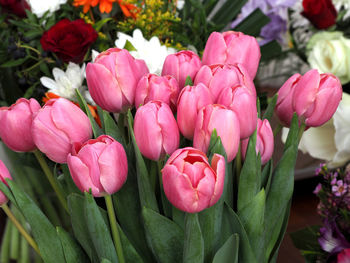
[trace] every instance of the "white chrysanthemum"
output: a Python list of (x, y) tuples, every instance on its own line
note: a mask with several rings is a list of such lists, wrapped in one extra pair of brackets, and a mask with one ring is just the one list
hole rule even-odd
[(61, 4), (64, 4), (68, 1), (66, 0), (27, 0), (31, 8), (31, 11), (39, 17), (41, 17), (45, 14), (44, 13), (48, 11), (53, 12), (57, 11), (59, 9)]
[(175, 53), (177, 51), (173, 48), (169, 48), (164, 45), (161, 45), (159, 38), (155, 36), (148, 40), (143, 37), (141, 30), (135, 29), (132, 37), (128, 35), (118, 31), (117, 38), (116, 42), (115, 40), (115, 45), (119, 48), (124, 48), (124, 47), (128, 40), (137, 51), (130, 51), (130, 53), (134, 58), (139, 59), (143, 59), (148, 67), (150, 73), (154, 73), (160, 75), (161, 73), (164, 61), (167, 55)]
[(295, 40), (299, 47), (300, 48), (304, 48), (309, 40), (313, 34), (311, 30), (310, 29), (312, 26), (308, 19), (301, 15), (302, 10), (303, 12), (302, 0), (299, 0), (295, 5), (291, 7), (290, 23), (290, 27), (293, 28), (293, 36)]
[(85, 64), (80, 68), (77, 64), (70, 62), (67, 67), (66, 72), (58, 68), (54, 68), (52, 72), (54, 79), (46, 77), (41, 77), (40, 80), (43, 86), (49, 89), (48, 92), (51, 92), (61, 97), (71, 100), (76, 100), (76, 89), (78, 89), (84, 96), (89, 103), (93, 102), (92, 101), (91, 97), (87, 90), (85, 86), (82, 85), (85, 78)]
[[(319, 127), (313, 127), (304, 132), (299, 145), (299, 148), (302, 152), (310, 154), (313, 158), (321, 159), (327, 161), (330, 167), (340, 167), (350, 160), (350, 95), (346, 93), (343, 93), (343, 97), (336, 112), (331, 120)], [(285, 141), (288, 133), (288, 129), (284, 127), (282, 134), (282, 141)]]
[(333, 3), (335, 7), (338, 12), (342, 10), (340, 9), (344, 9), (345, 10), (345, 14), (343, 18), (343, 20), (345, 20), (350, 17), (350, 0), (332, 0)]

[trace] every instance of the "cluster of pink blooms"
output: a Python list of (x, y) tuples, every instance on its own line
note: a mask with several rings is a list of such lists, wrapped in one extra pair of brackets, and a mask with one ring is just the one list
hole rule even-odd
[[(123, 113), (135, 106), (137, 109), (134, 121), (134, 131), (137, 144), (142, 154), (152, 160), (158, 160), (171, 155), (162, 171), (164, 191), (174, 206), (187, 212), (198, 212), (214, 204), (220, 197), (223, 190), (225, 170), (225, 157), (215, 154), (210, 164), (206, 155), (209, 146), (211, 134), (214, 129), (220, 137), (227, 156), (227, 162), (231, 162), (236, 156), (240, 143), (244, 157), (250, 135), (257, 129), (256, 152), (260, 152), (263, 165), (271, 158), (274, 146), (273, 134), (268, 120), (258, 120), (256, 103), (257, 97), (253, 81), (260, 61), (260, 48), (255, 38), (238, 32), (229, 31), (222, 33), (213, 32), (206, 43), (202, 60), (193, 51), (182, 51), (168, 56), (163, 64), (162, 76), (150, 74), (144, 61), (133, 58), (127, 50), (113, 48), (101, 53), (94, 62), (87, 65), (86, 76), (88, 87), (93, 100), (104, 110), (115, 113)], [(91, 191), (95, 197), (117, 192), (126, 180), (128, 168), (125, 151), (119, 142), (105, 135), (92, 140), (92, 128), (86, 115), (70, 101), (61, 98), (49, 100), (42, 108), (34, 99), (20, 99), (13, 106), (0, 109), (0, 122), (4, 124), (0, 130), (0, 137), (14, 151), (31, 151), (37, 148), (55, 162), (68, 164), (73, 180), (82, 191)], [(300, 119), (310, 126), (332, 116), (341, 98), (341, 83), (333, 76), (311, 71), (302, 77), (294, 76), (282, 87), (277, 107), (277, 115), (288, 125), (294, 111)], [(186, 138), (193, 141), (193, 147), (179, 149), (180, 133)], [(184, 86), (188, 75), (194, 81), (194, 86)]]

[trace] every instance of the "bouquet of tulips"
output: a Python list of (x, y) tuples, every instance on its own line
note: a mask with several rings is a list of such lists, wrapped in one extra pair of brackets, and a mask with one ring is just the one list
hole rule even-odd
[[(57, 197), (50, 199), (62, 213), (42, 213), (43, 200), (34, 200), (20, 186), (20, 180), (12, 180), (5, 166), (0, 163), (0, 182), (2, 208), (36, 253), (45, 262), (168, 262), (275, 262), (288, 220), (294, 181), (293, 174), (299, 140), (305, 128), (321, 125), (333, 115), (341, 99), (342, 89), (339, 80), (331, 74), (320, 74), (314, 69), (303, 76), (296, 74), (287, 81), (262, 114), (253, 81), (260, 61), (260, 48), (255, 38), (239, 32), (229, 31), (223, 33), (213, 32), (207, 40), (202, 59), (192, 51), (185, 50), (167, 56), (163, 65), (161, 76), (149, 73), (144, 60), (134, 58), (126, 49), (112, 48), (101, 53), (86, 68), (87, 85), (92, 98), (97, 104), (98, 119), (93, 117), (82, 95), (77, 89), (78, 106), (64, 98), (50, 99), (43, 107), (34, 99), (19, 99), (13, 106), (0, 108), (0, 136), (4, 143), (13, 151), (34, 153)], [(283, 154), (276, 165), (271, 161), (274, 145), (274, 136), (269, 121), (275, 109), (282, 122), (290, 128)], [(41, 178), (43, 172), (31, 170), (26, 176)], [(46, 157), (57, 164), (48, 163)], [(12, 210), (6, 203), (9, 198)]]

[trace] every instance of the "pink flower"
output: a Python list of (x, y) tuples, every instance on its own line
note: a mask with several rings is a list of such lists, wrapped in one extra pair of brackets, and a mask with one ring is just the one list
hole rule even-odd
[(199, 56), (192, 51), (187, 50), (183, 50), (174, 54), (171, 54), (167, 56), (164, 62), (162, 72), (162, 76), (166, 75), (170, 75), (174, 77), (178, 82), (180, 90), (185, 86), (186, 79), (189, 75), (193, 81), (198, 71), (202, 64)]
[(92, 196), (99, 197), (113, 194), (119, 190), (126, 181), (128, 170), (128, 165), (125, 151), (122, 145), (111, 137), (106, 135), (102, 135), (95, 139), (91, 139), (83, 143), (78, 142), (73, 144), (72, 151), (68, 156), (67, 160), (70, 172), (73, 180), (79, 189), (83, 192), (88, 192), (91, 188)]
[(234, 87), (238, 85), (246, 87), (252, 95), (256, 97), (256, 92), (254, 84), (247, 71), (242, 65), (238, 64), (232, 65), (224, 64), (209, 65), (203, 65), (198, 72), (194, 80), (194, 84), (197, 85), (201, 83), (205, 84), (209, 89), (213, 97), (214, 103), (217, 103), (217, 100), (220, 94), (224, 89)]
[[(0, 181), (6, 184), (7, 186), (7, 181), (6, 183), (5, 179), (8, 178), (12, 180), (12, 178), (8, 170), (2, 161), (0, 159)], [(1, 190), (0, 192), (0, 206), (5, 205), (3, 204), (7, 203), (8, 199)]]
[(214, 154), (210, 165), (207, 156), (202, 152), (196, 149), (189, 147), (176, 150), (171, 156), (162, 170), (162, 175), (164, 191), (168, 199), (176, 208), (189, 213), (197, 213), (215, 204), (221, 197), (223, 190), (225, 174), (225, 160), (222, 155)]
[(175, 111), (176, 107), (177, 100), (179, 92), (179, 87), (177, 82), (175, 78), (169, 75), (163, 76), (158, 76), (154, 74), (145, 74), (140, 80), (136, 88), (135, 103), (137, 109), (141, 104), (145, 104), (150, 101), (155, 100), (159, 100), (168, 104), (173, 111)]
[(135, 92), (138, 82), (142, 76), (148, 72), (148, 68), (143, 60), (134, 59), (127, 50), (115, 48), (112, 48), (98, 55), (94, 63), (88, 63), (86, 70), (86, 78), (90, 94), (94, 101), (103, 109), (110, 112), (121, 112), (132, 106), (134, 104)]
[(204, 84), (200, 83), (198, 85), (192, 86), (186, 86), (181, 92), (178, 99), (177, 106), (177, 122), (180, 130), (183, 135), (188, 139), (192, 140), (194, 135), (195, 125), (197, 117), (199, 110), (205, 106), (213, 103), (211, 94), (208, 88)]
[(230, 162), (234, 159), (237, 153), (239, 145), (240, 139), (240, 126), (239, 121), (235, 113), (231, 110), (222, 105), (214, 104), (216, 105), (208, 105), (202, 108), (199, 112), (197, 118), (194, 135), (193, 144), (194, 147), (204, 152), (207, 152), (210, 142), (211, 135), (214, 129), (216, 129), (217, 134), (220, 138), (225, 149), (227, 156), (227, 161)]
[(134, 121), (134, 130), (136, 142), (142, 154), (146, 157), (152, 160), (158, 160), (162, 158), (167, 154), (172, 154), (179, 146), (179, 137), (180, 139), (179, 130), (175, 118), (170, 108), (166, 103), (159, 101), (151, 101), (146, 104), (137, 110)]
[(350, 248), (349, 248), (342, 250), (337, 256), (337, 263), (350, 263)]
[(36, 148), (30, 131), (32, 126), (33, 117), (39, 110), (41, 108), (38, 102), (34, 99), (27, 100), (23, 98), (19, 98), (14, 104), (9, 107), (0, 107), (0, 124), (1, 122), (0, 136), (3, 141), (11, 150), (21, 152), (26, 152), (35, 150)]
[(332, 187), (332, 192), (336, 194), (335, 195), (339, 197), (340, 196), (344, 195), (347, 191), (348, 185), (341, 180), (338, 180), (335, 185), (334, 183)]
[(202, 61), (204, 65), (221, 64), (230, 64), (241, 63), (247, 70), (251, 79), (254, 79), (257, 71), (261, 55), (259, 45), (257, 41), (254, 37), (244, 34), (240, 32), (230, 31), (221, 33), (217, 32), (212, 32), (207, 41), (204, 51)]
[(33, 121), (32, 132), (33, 140), (40, 151), (46, 154), (48, 158), (55, 162), (62, 163), (66, 163), (67, 159), (67, 155), (71, 152), (73, 142), (78, 142), (83, 143), (92, 137), (92, 128), (89, 119), (81, 109), (73, 103), (63, 98), (58, 99), (52, 99), (47, 102), (42, 109), (39, 110)]

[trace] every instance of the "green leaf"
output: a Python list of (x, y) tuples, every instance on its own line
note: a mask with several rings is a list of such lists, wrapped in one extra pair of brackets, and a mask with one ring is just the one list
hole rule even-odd
[(266, 119), (270, 121), (273, 115), (275, 106), (277, 102), (278, 96), (277, 92), (270, 100), (264, 114), (262, 119)]
[(228, 1), (225, 1), (224, 3), (216, 13), (212, 19), (212, 22), (216, 24), (221, 24), (225, 26), (230, 22), (239, 14), (242, 7), (246, 4), (247, 0), (232, 0)]
[(154, 255), (159, 263), (177, 263), (182, 261), (182, 255), (184, 243), (184, 233), (182, 229), (175, 223), (167, 218), (159, 214), (151, 209), (144, 207), (142, 210), (142, 214), (144, 222), (144, 226), (146, 231), (146, 235), (148, 243), (152, 250)]
[(145, 262), (143, 260), (137, 252), (134, 247), (130, 242), (124, 233), (121, 227), (117, 224), (118, 229), (120, 236), (121, 243), (125, 260), (125, 262), (141, 263)]
[(279, 43), (275, 40), (272, 41), (260, 47), (261, 55), (261, 61), (267, 61), (273, 58), (278, 56), (282, 53), (282, 49)]
[(129, 51), (137, 51), (135, 47), (133, 46), (129, 40), (126, 40), (124, 47), (124, 49), (125, 49)]
[(64, 185), (61, 184), (67, 196), (70, 194), (74, 193), (81, 194), (81, 192), (74, 182), (72, 178), (67, 164), (61, 164), (61, 166), (63, 173), (63, 177), (62, 177)]
[(11, 67), (15, 67), (23, 64), (28, 58), (29, 57), (24, 57), (26, 58), (22, 58), (14, 60), (10, 60), (0, 65), (0, 67), (5, 68)]
[(90, 121), (94, 135), (95, 139), (96, 138), (103, 134), (103, 132), (93, 117), (89, 109), (85, 100), (78, 89), (76, 89), (76, 91), (77, 99), (81, 109), (86, 113)]
[(183, 263), (200, 263), (204, 262), (204, 242), (201, 229), (199, 222), (197, 213), (192, 214), (187, 212), (185, 219), (185, 236), (183, 254)]
[(100, 20), (93, 24), (94, 29), (98, 32), (101, 30), (102, 26), (109, 22), (109, 21), (113, 20), (112, 18), (108, 17), (109, 18), (105, 18)]
[(214, 257), (213, 259), (213, 263), (238, 263), (239, 238), (239, 234), (232, 234), (217, 252)]
[(261, 188), (264, 188), (266, 193), (266, 197), (268, 195), (272, 179), (273, 171), (273, 160), (271, 159), (265, 166), (262, 172), (262, 175)]
[(113, 263), (111, 261), (104, 258), (101, 260), (101, 263)]
[(91, 194), (85, 192), (85, 202), (84, 200), (85, 217), (90, 237), (100, 260), (104, 258), (111, 260), (113, 262), (118, 262), (118, 260), (114, 245), (109, 228), (104, 220), (100, 210)]
[(124, 145), (126, 145), (125, 141), (119, 130), (119, 129), (116, 123), (112, 117), (111, 117), (109, 112), (105, 111), (103, 111), (103, 121), (104, 125), (105, 133), (106, 134), (112, 137), (119, 142)]
[(7, 181), (16, 201), (19, 209), (27, 221), (30, 225), (34, 238), (37, 243), (42, 257), (45, 263), (65, 262), (62, 246), (59, 238), (54, 227), (34, 202), (20, 189), (18, 187), (14, 181), (8, 180)]
[(316, 225), (314, 226), (310, 226), (292, 233), (290, 233), (290, 236), (292, 240), (295, 247), (301, 250), (316, 251), (320, 251), (321, 249), (318, 239), (320, 235), (320, 226)]
[(190, 76), (188, 76), (186, 77), (185, 86), (189, 85), (192, 86), (193, 84), (193, 82)]
[(80, 246), (76, 242), (71, 235), (67, 233), (63, 228), (57, 227), (56, 229), (62, 245), (66, 261), (64, 262), (69, 263), (80, 263), (78, 262), (84, 263), (88, 261), (86, 254), (84, 252)]
[(4, 194), (11, 202), (12, 203), (16, 206), (18, 207), (18, 205), (14, 196), (9, 188), (6, 184), (1, 181), (0, 182), (0, 189)]
[(260, 32), (263, 27), (270, 22), (270, 18), (265, 15), (259, 8), (257, 8), (248, 16), (234, 28), (234, 31), (238, 31), (256, 37), (260, 35)]
[(150, 208), (157, 212), (159, 211), (156, 198), (149, 181), (149, 176), (144, 160), (138, 147), (136, 141), (133, 130), (133, 126), (132, 124), (133, 118), (130, 110), (128, 110), (127, 117), (128, 118), (129, 132), (131, 136), (136, 158), (136, 163), (137, 177), (139, 193), (140, 201), (142, 207)]

